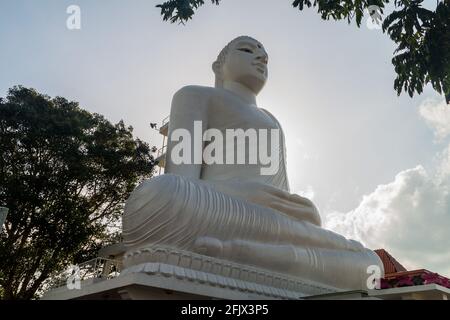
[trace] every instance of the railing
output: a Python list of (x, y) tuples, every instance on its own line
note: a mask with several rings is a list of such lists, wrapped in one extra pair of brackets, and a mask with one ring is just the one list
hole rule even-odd
[(121, 262), (116, 260), (101, 258), (96, 258), (72, 267), (53, 278), (50, 284), (50, 288), (56, 288), (66, 286), (69, 281), (81, 281), (89, 279), (111, 279), (116, 277), (120, 274), (121, 268)]
[(157, 158), (158, 158), (164, 154), (166, 153), (167, 145), (163, 145), (163, 148), (162, 146), (159, 150), (158, 148), (157, 154)]
[(163, 136), (163, 140), (161, 148), (157, 150), (157, 154), (156, 158), (159, 162), (158, 163), (159, 170), (158, 171), (158, 175), (162, 174), (162, 171), (165, 166), (165, 154), (167, 150), (167, 143), (166, 139), (168, 134), (168, 126), (170, 118), (170, 114), (162, 120), (161, 128), (160, 126), (160, 132)]
[(162, 124), (161, 127), (165, 125), (165, 124), (169, 122), (170, 116), (169, 114), (167, 117), (166, 117), (162, 120)]

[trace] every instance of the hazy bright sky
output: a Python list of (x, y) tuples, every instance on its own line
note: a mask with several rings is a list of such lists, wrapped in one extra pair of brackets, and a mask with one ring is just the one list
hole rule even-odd
[[(223, 46), (236, 36), (249, 35), (261, 41), (269, 54), (269, 81), (258, 98), (258, 105), (271, 111), (280, 121), (286, 134), (291, 191), (308, 195), (318, 206), (326, 226), (363, 242), (373, 249), (384, 247), (406, 266), (412, 268), (424, 268), (450, 275), (449, 229), (450, 225), (450, 195), (448, 187), (450, 180), (450, 112), (442, 104), (443, 99), (428, 87), (422, 95), (412, 99), (404, 94), (398, 98), (392, 87), (395, 76), (390, 60), (395, 46), (381, 30), (369, 30), (364, 23), (360, 29), (345, 22), (323, 21), (313, 8), (300, 12), (291, 6), (291, 0), (226, 0), (218, 7), (208, 3), (197, 12), (192, 21), (185, 26), (163, 22), (155, 5), (163, 1), (139, 0), (0, 0), (0, 96), (5, 96), (8, 88), (18, 84), (34, 88), (51, 96), (59, 95), (79, 102), (84, 109), (105, 115), (112, 122), (123, 120), (134, 127), (137, 136), (153, 145), (160, 146), (162, 138), (148, 126), (150, 122), (158, 122), (168, 115), (172, 96), (180, 87), (190, 84), (213, 85), (212, 63)], [(82, 30), (71, 31), (66, 28), (66, 8), (72, 4), (81, 6)]]

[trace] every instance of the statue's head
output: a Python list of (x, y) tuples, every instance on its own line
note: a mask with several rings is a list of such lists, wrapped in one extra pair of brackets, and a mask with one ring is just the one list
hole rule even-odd
[(246, 36), (241, 36), (236, 38), (226, 45), (219, 54), (217, 59), (212, 66), (216, 77), (215, 86), (222, 87), (225, 81), (235, 81), (245, 86), (257, 94), (261, 91), (267, 79), (268, 73), (267, 65), (268, 61), (268, 55), (261, 43), (253, 38)]

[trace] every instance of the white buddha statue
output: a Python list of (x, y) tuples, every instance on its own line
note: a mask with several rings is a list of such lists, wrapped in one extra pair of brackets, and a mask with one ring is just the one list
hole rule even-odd
[[(298, 195), (290, 193), (286, 171), (284, 135), (278, 122), (273, 115), (257, 106), (256, 97), (266, 83), (268, 56), (262, 44), (253, 38), (242, 36), (231, 41), (221, 52), (213, 65), (216, 80), (215, 87), (189, 86), (180, 89), (173, 97), (169, 126), (169, 136), (165, 174), (145, 181), (134, 191), (127, 202), (123, 219), (123, 233), (124, 243), (128, 252), (136, 252), (143, 248), (161, 245), (275, 272), (310, 280), (337, 288), (350, 289), (366, 289), (367, 271), (368, 265), (383, 266), (376, 254), (359, 243), (322, 228), (318, 211), (311, 201)], [(199, 125), (202, 133), (211, 128), (216, 134), (225, 136), (227, 129), (279, 130), (280, 134), (274, 136), (279, 140), (267, 142), (278, 161), (275, 172), (269, 174), (261, 174), (267, 163), (258, 162), (238, 164), (202, 161), (175, 161), (172, 155), (176, 154), (177, 141), (171, 138), (173, 133), (180, 129), (195, 136), (194, 132)], [(124, 262), (126, 267), (145, 262), (145, 258), (128, 255)], [(195, 159), (196, 147), (204, 151), (209, 143), (193, 142), (188, 155)], [(250, 139), (243, 139), (246, 161), (251, 157)], [(235, 156), (237, 146), (222, 148), (225, 155), (232, 151)], [(275, 138), (268, 134), (269, 140)]]

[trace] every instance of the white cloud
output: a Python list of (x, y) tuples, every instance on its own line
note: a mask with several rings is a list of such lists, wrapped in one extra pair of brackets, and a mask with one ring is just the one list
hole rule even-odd
[(438, 157), (440, 161), (440, 166), (439, 164), (437, 172), (438, 174), (438, 179), (445, 181), (450, 175), (450, 144)]
[(426, 123), (432, 128), (437, 139), (441, 140), (450, 135), (450, 106), (446, 104), (444, 100), (428, 99), (423, 102), (419, 108), (419, 112), (421, 116), (425, 119)]
[(313, 200), (315, 195), (315, 194), (314, 190), (312, 186), (307, 186), (306, 190), (300, 190), (295, 193), (301, 196), (310, 199), (308, 200)]
[[(450, 144), (442, 152), (437, 155), (438, 164), (433, 172), (429, 172), (420, 165), (414, 168), (402, 171), (396, 175), (392, 182), (378, 186), (372, 193), (365, 195), (359, 205), (354, 209), (346, 213), (332, 211), (325, 216), (325, 227), (349, 237), (361, 241), (371, 249), (382, 248), (387, 250), (401, 263), (409, 269), (424, 268), (450, 277)], [(446, 137), (450, 136), (450, 107), (446, 105), (444, 101), (428, 99), (420, 106), (419, 113), (433, 130), (437, 139), (442, 142)]]
[[(371, 249), (383, 248), (387, 250), (401, 263), (410, 269), (425, 268), (450, 277), (450, 171), (437, 170), (436, 174), (430, 175), (421, 165), (417, 167), (400, 172), (392, 182), (377, 187), (371, 194), (364, 196), (358, 207), (348, 213), (332, 212), (327, 215), (325, 221), (325, 227), (349, 237), (361, 241)], [(444, 158), (442, 164), (450, 162), (450, 147), (446, 150), (448, 158)]]

